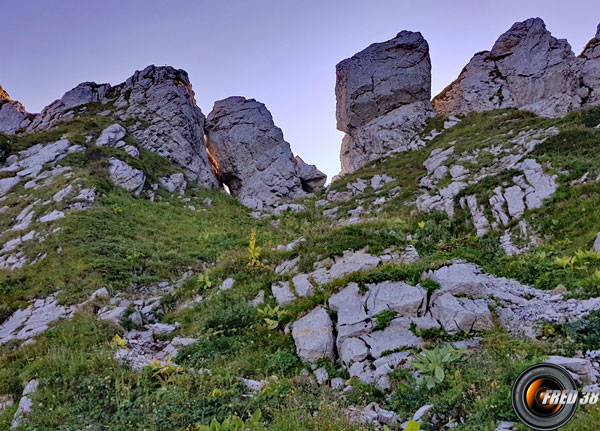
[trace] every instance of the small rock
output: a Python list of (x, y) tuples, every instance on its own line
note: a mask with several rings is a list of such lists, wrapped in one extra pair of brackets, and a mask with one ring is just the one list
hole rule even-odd
[(559, 284), (553, 289), (552, 294), (555, 295), (563, 295), (569, 292), (563, 284)]
[(316, 369), (314, 373), (317, 381), (319, 385), (323, 385), (329, 381), (329, 376), (327, 370), (323, 367), (319, 367), (321, 368)]
[(283, 204), (278, 206), (273, 210), (273, 214), (278, 215), (280, 215), (286, 212), (299, 212), (307, 210), (305, 209), (307, 208), (303, 205), (299, 204)]
[(271, 288), (273, 294), (277, 302), (277, 304), (281, 306), (289, 304), (296, 299), (296, 295), (292, 292), (290, 284), (288, 281), (281, 281), (272, 285)]
[(64, 217), (66, 215), (61, 211), (55, 210), (50, 213), (43, 216), (38, 220), (41, 222), (49, 222), (57, 220)]
[(265, 299), (265, 292), (264, 290), (260, 290), (255, 299), (253, 299), (250, 303), (252, 306), (257, 307), (263, 304)]
[(24, 390), (16, 412), (14, 416), (13, 420), (11, 424), (11, 429), (17, 428), (23, 424), (27, 415), (30, 415), (33, 404), (29, 396), (36, 391), (40, 382), (36, 379), (33, 380), (29, 381)]
[(102, 131), (101, 135), (96, 141), (96, 146), (114, 146), (118, 142), (124, 138), (126, 134), (126, 129), (122, 126), (118, 124), (113, 124)]
[(91, 297), (90, 295), (90, 300), (93, 300), (97, 298), (108, 298), (110, 297), (110, 293), (108, 291), (104, 286), (103, 288), (101, 288), (92, 293)]
[(417, 410), (413, 416), (412, 420), (421, 423), (421, 419), (429, 413), (429, 412), (433, 407), (433, 405), (425, 405), (423, 406)]
[(600, 252), (600, 232), (599, 232), (596, 237), (595, 242), (594, 240), (593, 250), (597, 252)]
[(345, 385), (345, 380), (342, 378), (339, 377), (331, 379), (331, 385), (332, 389), (337, 390), (343, 389)]
[(233, 286), (235, 282), (236, 281), (232, 278), (227, 278), (226, 281), (225, 279), (219, 288), (219, 289), (223, 291), (226, 290), (230, 290)]

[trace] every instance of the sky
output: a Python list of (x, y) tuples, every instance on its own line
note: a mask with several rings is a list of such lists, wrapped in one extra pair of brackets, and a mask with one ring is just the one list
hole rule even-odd
[(198, 104), (206, 116), (216, 101), (234, 95), (257, 99), (266, 104), (295, 154), (316, 165), (330, 177), (340, 172), (339, 153), (343, 133), (336, 130), (335, 111), (335, 65), (371, 44), (391, 39), (402, 30), (420, 31), (429, 43), (432, 62), (432, 95), (436, 94), (455, 79), (474, 53), (491, 48), (495, 40), (515, 22), (539, 15), (555, 37), (568, 39), (577, 55), (593, 36), (600, 21), (599, 0), (510, 0), (489, 2), (480, 0), (214, 0), (32, 0), (17, 1), (0, 0), (0, 83), (13, 99), (22, 102), (29, 112), (37, 112), (81, 82), (92, 81), (117, 85), (149, 64), (174, 66), (188, 71)]

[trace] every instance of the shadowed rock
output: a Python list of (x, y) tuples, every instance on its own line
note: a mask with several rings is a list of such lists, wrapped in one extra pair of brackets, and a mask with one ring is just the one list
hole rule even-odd
[(13, 134), (22, 129), (26, 128), (30, 123), (33, 115), (28, 113), (22, 104), (16, 101), (12, 101), (6, 91), (0, 86), (0, 132), (8, 134)]

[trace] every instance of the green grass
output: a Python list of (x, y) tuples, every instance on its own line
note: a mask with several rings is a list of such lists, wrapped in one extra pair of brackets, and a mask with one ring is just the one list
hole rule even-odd
[[(254, 219), (244, 207), (223, 192), (191, 188), (180, 198), (158, 190), (156, 203), (114, 188), (107, 179), (107, 160), (114, 155), (145, 171), (150, 185), (159, 177), (180, 171), (158, 155), (141, 149), (137, 160), (118, 150), (86, 144), (86, 153), (68, 155), (60, 164), (72, 167), (81, 187), (98, 187), (96, 203), (86, 211), (72, 213), (51, 225), (63, 229), (43, 242), (26, 244), (25, 253), (30, 259), (40, 253), (49, 253), (44, 261), (14, 272), (0, 271), (0, 322), (30, 300), (60, 290), (63, 303), (81, 303), (99, 286), (134, 297), (142, 287), (166, 280), (174, 282), (190, 269), (194, 275), (164, 301), (170, 303), (162, 322), (182, 324), (174, 335), (196, 337), (200, 342), (182, 349), (174, 360), (188, 370), (165, 384), (146, 371), (136, 372), (114, 361), (112, 337), (123, 329), (99, 320), (86, 308), (72, 319), (58, 322), (31, 346), (8, 345), (0, 348), (0, 392), (19, 396), (29, 378), (40, 378), (40, 391), (33, 397), (37, 406), (24, 430), (81, 429), (93, 423), (94, 429), (123, 430), (183, 430), (236, 415), (246, 419), (260, 408), (268, 430), (365, 430), (365, 426), (349, 424), (342, 411), (350, 405), (364, 406), (373, 401), (398, 412), (405, 420), (424, 404), (432, 404), (442, 426), (450, 420), (464, 421), (459, 430), (494, 430), (498, 420), (515, 420), (508, 395), (515, 377), (527, 366), (552, 353), (565, 354), (597, 344), (595, 332), (587, 334), (581, 327), (596, 329), (595, 320), (566, 328), (556, 327), (547, 342), (515, 340), (499, 329), (485, 334), (482, 348), (469, 352), (462, 361), (448, 367), (444, 383), (431, 392), (418, 389), (409, 369), (392, 374), (393, 394), (388, 401), (382, 392), (353, 380), (353, 390), (342, 397), (327, 387), (318, 387), (300, 374), (305, 367), (295, 354), (293, 338), (282, 329), (302, 313), (326, 302), (331, 294), (353, 281), (361, 285), (390, 280), (419, 284), (423, 272), (438, 268), (454, 257), (480, 264), (487, 273), (510, 277), (546, 290), (564, 283), (572, 297), (600, 296), (594, 276), (600, 262), (590, 258), (568, 269), (556, 264), (556, 259), (589, 249), (600, 226), (600, 197), (597, 183), (567, 186), (563, 183), (597, 169), (598, 132), (592, 128), (600, 121), (600, 109), (577, 112), (562, 119), (543, 119), (514, 109), (467, 115), (460, 124), (440, 134), (426, 148), (376, 161), (334, 183), (333, 190), (344, 190), (347, 183), (383, 172), (397, 179), (377, 192), (369, 188), (359, 197), (366, 208), (379, 196), (389, 196), (390, 189), (403, 188), (368, 222), (343, 227), (323, 217), (313, 203), (325, 193), (303, 200), (308, 211)], [(549, 162), (563, 184), (541, 209), (524, 214), (545, 244), (521, 256), (506, 257), (498, 245), (499, 231), (477, 238), (467, 212), (458, 208), (453, 220), (441, 213), (423, 214), (415, 212), (419, 178), (427, 172), (422, 165), (434, 148), (446, 148), (455, 140), (456, 154), (494, 145), (506, 146), (520, 130), (545, 128), (556, 126), (561, 132), (538, 146), (531, 155), (544, 165)], [(378, 255), (388, 248), (401, 251), (411, 243), (422, 258), (413, 264), (387, 264), (328, 283), (311, 298), (302, 298), (283, 308), (279, 329), (271, 331), (248, 303), (262, 288), (270, 305), (270, 284), (282, 278), (272, 272), (277, 263), (300, 255), (300, 271), (311, 272), (316, 261), (341, 255), (345, 250), (363, 250)], [(67, 133), (72, 143), (85, 144), (85, 135), (97, 136), (113, 119), (95, 116), (101, 107), (89, 105), (88, 116), (62, 124), (47, 132), (8, 138), (0, 135), (0, 144), (14, 152), (40, 142), (52, 142)], [(15, 186), (14, 195), (4, 202), (11, 208), (0, 221), (1, 229), (32, 200), (56, 193), (67, 181), (59, 177), (50, 186), (33, 192)], [(507, 171), (465, 189), (459, 197), (474, 193), (483, 203), (495, 186), (512, 180), (515, 172)], [(600, 414), (596, 408), (581, 410), (568, 429), (592, 429)], [(248, 247), (251, 231), (255, 228), (264, 268), (248, 268)], [(250, 399), (237, 377), (267, 380), (266, 389)], [(450, 335), (438, 330), (420, 333), (428, 343), (437, 344), (463, 339), (465, 334)], [(331, 376), (349, 377), (336, 361), (327, 361), (324, 365)], [(300, 237), (307, 239), (293, 251), (273, 251), (276, 244), (286, 244)], [(177, 311), (175, 306), (201, 294), (205, 300), (191, 308)], [(236, 279), (233, 289), (222, 293), (217, 287), (228, 276)], [(423, 136), (435, 129), (442, 130), (444, 118), (431, 119)], [(0, 430), (8, 429), (14, 407), (0, 416)], [(331, 204), (344, 212), (359, 205), (354, 201)], [(394, 316), (390, 312), (377, 317), (381, 328)], [(206, 274), (212, 286), (198, 284), (197, 274)], [(210, 368), (211, 374), (199, 375), (188, 369)], [(433, 282), (421, 283), (429, 292), (440, 287)], [(480, 163), (491, 163), (492, 159), (481, 154)], [(193, 211), (185, 207), (190, 204), (207, 211)], [(213, 201), (212, 207), (202, 204), (205, 197)], [(54, 202), (48, 209), (65, 209)], [(18, 198), (27, 192), (28, 200)]]

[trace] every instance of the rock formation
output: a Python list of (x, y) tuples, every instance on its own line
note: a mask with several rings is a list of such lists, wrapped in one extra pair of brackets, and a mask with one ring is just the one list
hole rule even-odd
[(470, 112), (477, 112), (499, 108), (515, 108), (532, 111), (541, 116), (558, 117), (578, 108), (594, 106), (600, 102), (600, 52), (598, 36), (589, 43), (580, 57), (575, 56), (566, 40), (553, 38), (541, 18), (532, 18), (525, 21), (516, 23), (496, 41), (491, 51), (484, 51), (476, 54), (462, 71), (457, 79), (432, 100), (435, 113), (440, 115), (463, 114)]
[(215, 102), (213, 109), (207, 118), (206, 128), (208, 140), (208, 150), (220, 181), (227, 185), (232, 194), (238, 197), (244, 205), (260, 210), (272, 209), (284, 200), (302, 197), (306, 191), (311, 191), (323, 181), (324, 177), (316, 168), (294, 158), (289, 145), (284, 139), (281, 129), (275, 126), (271, 114), (263, 104), (253, 99), (246, 99), (242, 97), (232, 97)]
[(31, 121), (32, 115), (27, 113), (23, 105), (16, 101), (12, 101), (6, 91), (0, 86), (0, 132), (8, 134), (13, 134), (22, 129), (26, 128)]
[(188, 180), (206, 187), (216, 187), (217, 183), (207, 158), (204, 136), (204, 116), (195, 102), (193, 90), (186, 72), (170, 67), (158, 67), (151, 65), (137, 72), (123, 83), (113, 87), (108, 84), (82, 83), (48, 106), (39, 114), (27, 128), (29, 132), (47, 129), (58, 122), (68, 120), (87, 112), (86, 104), (99, 103), (107, 107), (101, 115), (110, 115), (132, 124), (127, 127), (129, 133), (141, 143), (142, 147), (166, 157), (184, 169)]
[(337, 103), (336, 108), (337, 128), (346, 133), (342, 143), (341, 157), (342, 173), (352, 172), (367, 163), (391, 152), (407, 150), (410, 139), (422, 129), (427, 118), (433, 115), (430, 102), (431, 92), (431, 66), (428, 44), (420, 33), (403, 31), (394, 38), (386, 42), (372, 44), (364, 50), (341, 62), (336, 67), (336, 95)]
[(194, 93), (186, 71), (168, 67), (149, 66), (142, 71), (138, 71), (124, 83), (111, 90), (119, 95), (114, 103), (117, 115), (126, 120), (139, 120), (127, 129), (145, 148), (168, 158), (184, 169), (188, 180), (207, 187), (213, 187), (217, 184), (206, 153), (206, 146), (204, 138), (204, 125), (205, 117), (195, 102)]
[(325, 185), (327, 176), (322, 172), (314, 165), (307, 164), (300, 156), (296, 156), (295, 158), (297, 165), (297, 173), (300, 178), (303, 189), (308, 192), (312, 192)]

